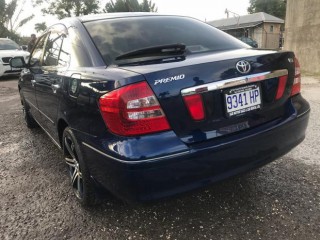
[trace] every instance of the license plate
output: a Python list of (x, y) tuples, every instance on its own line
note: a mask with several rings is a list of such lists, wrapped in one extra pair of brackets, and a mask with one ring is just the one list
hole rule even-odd
[(231, 89), (225, 92), (226, 113), (228, 117), (230, 117), (245, 113), (251, 111), (256, 110), (261, 108), (261, 98), (260, 89), (258, 85), (254, 84), (246, 86), (245, 86), (238, 88)]
[(21, 71), (23, 69), (21, 68), (15, 68), (11, 67), (11, 71)]

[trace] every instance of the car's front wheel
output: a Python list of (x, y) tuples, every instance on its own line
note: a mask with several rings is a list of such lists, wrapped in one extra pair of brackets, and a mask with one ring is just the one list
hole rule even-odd
[(38, 125), (37, 123), (34, 119), (30, 112), (29, 108), (24, 100), (22, 100), (22, 108), (24, 119), (28, 128), (30, 128), (30, 129), (38, 127)]
[(80, 148), (74, 135), (70, 127), (66, 127), (63, 133), (63, 144), (64, 160), (67, 165), (70, 178), (71, 185), (74, 193), (79, 202), (84, 206), (89, 206), (93, 205), (97, 203), (96, 193), (95, 192), (94, 185), (91, 178), (88, 170), (84, 161)]

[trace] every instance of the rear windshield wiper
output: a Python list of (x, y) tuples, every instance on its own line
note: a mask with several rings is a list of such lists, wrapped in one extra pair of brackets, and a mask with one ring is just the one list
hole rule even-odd
[(183, 55), (179, 56), (173, 56), (163, 57), (165, 56), (157, 57), (152, 57), (137, 59), (127, 59), (120, 63), (114, 66), (133, 66), (142, 65), (157, 64), (175, 62), (183, 61), (187, 58)]
[(166, 56), (164, 57), (173, 56), (182, 55), (185, 53), (186, 47), (184, 44), (174, 44), (158, 46), (151, 47), (137, 50), (125, 53), (116, 57), (115, 60), (120, 60), (136, 58), (145, 57), (151, 57)]

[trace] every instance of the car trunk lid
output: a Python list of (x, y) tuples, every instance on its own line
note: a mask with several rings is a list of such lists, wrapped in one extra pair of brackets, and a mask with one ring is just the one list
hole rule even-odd
[[(121, 68), (142, 74), (145, 78), (156, 95), (172, 129), (181, 140), (189, 144), (200, 142), (248, 129), (283, 118), (287, 113), (287, 102), (290, 96), (290, 91), (294, 77), (294, 56), (292, 52), (282, 52), (246, 49), (219, 52), (208, 54), (199, 54), (187, 56), (185, 60), (168, 63), (131, 66), (122, 66)], [(250, 101), (250, 97), (243, 97), (247, 94), (255, 97), (258, 102), (253, 103), (246, 107), (242, 106), (228, 109), (229, 102), (231, 96), (231, 104), (236, 105), (232, 99), (239, 98), (242, 93), (242, 103)], [(249, 63), (250, 70), (246, 73), (241, 73), (241, 68), (236, 66), (240, 62)], [(197, 112), (202, 104), (203, 110), (203, 117), (194, 118), (190, 109), (194, 108)], [(189, 96), (194, 96), (188, 100)]]

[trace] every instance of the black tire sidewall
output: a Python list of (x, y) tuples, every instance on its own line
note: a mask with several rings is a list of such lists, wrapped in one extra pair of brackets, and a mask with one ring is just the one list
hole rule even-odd
[(88, 169), (82, 154), (81, 148), (71, 128), (67, 126), (64, 130), (63, 135), (62, 142), (64, 157), (66, 153), (65, 145), (64, 141), (66, 136), (70, 137), (73, 142), (77, 156), (78, 163), (79, 163), (82, 175), (83, 187), (83, 191), (82, 198), (79, 198), (75, 196), (82, 206), (90, 206), (96, 204), (96, 197), (94, 185), (92, 180)]
[(26, 102), (23, 97), (21, 97), (21, 101), (23, 106), (22, 105), (23, 109), (23, 116), (26, 123), (27, 127), (31, 129), (37, 127), (38, 125), (31, 114), (29, 110), (30, 108), (26, 103)]

